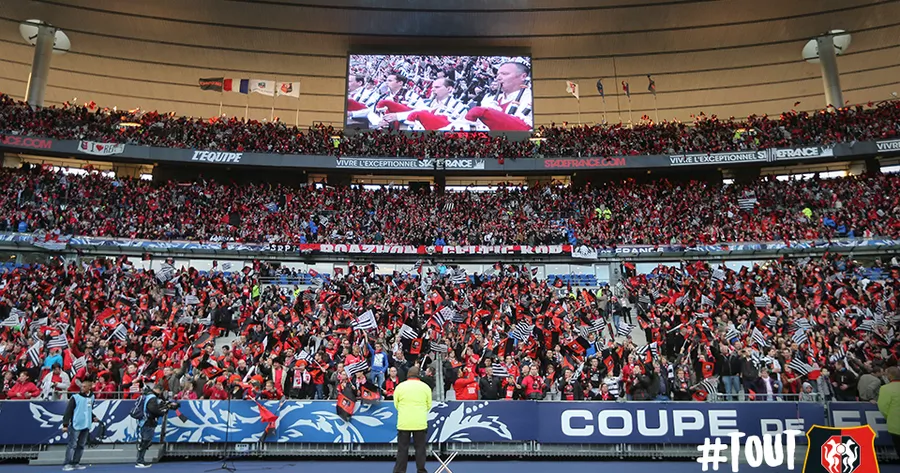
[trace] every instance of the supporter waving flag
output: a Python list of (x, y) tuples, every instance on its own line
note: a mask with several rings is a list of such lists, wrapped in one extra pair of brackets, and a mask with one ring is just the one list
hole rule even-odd
[(616, 337), (625, 337), (629, 336), (635, 327), (634, 325), (630, 324), (620, 321), (619, 325), (616, 326)]
[(374, 313), (371, 309), (365, 312), (357, 317), (353, 323), (353, 329), (362, 331), (375, 330), (378, 328)]
[(513, 329), (510, 333), (510, 337), (511, 337), (521, 342), (529, 340), (532, 337), (534, 329), (534, 325), (528, 323), (523, 321), (516, 324)]
[(369, 370), (369, 366), (367, 360), (363, 360), (358, 362), (345, 366), (344, 370), (345, 374), (349, 377), (353, 377), (357, 373), (361, 372), (365, 372)]

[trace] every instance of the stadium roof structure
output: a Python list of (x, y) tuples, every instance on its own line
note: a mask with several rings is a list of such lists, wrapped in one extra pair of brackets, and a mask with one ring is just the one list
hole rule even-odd
[[(292, 124), (299, 105), (299, 124), (320, 122), (340, 126), (344, 112), (348, 51), (364, 48), (491, 53), (495, 48), (521, 48), (533, 54), (535, 125), (578, 121), (579, 103), (566, 92), (566, 79), (580, 83), (581, 121), (588, 123), (607, 121), (629, 120), (629, 103), (622, 90), (622, 81), (630, 82), (632, 117), (648, 116), (689, 121), (692, 114), (744, 117), (751, 114), (777, 114), (788, 109), (815, 110), (825, 106), (819, 66), (803, 62), (799, 52), (809, 39), (835, 28), (853, 34), (853, 49), (838, 59), (844, 96), (851, 104), (885, 100), (900, 87), (900, 1), (894, 0), (513, 0), (460, 0), (441, 2), (427, 0), (145, 0), (122, 2), (97, 0), (0, 0), (0, 91), (24, 99), (33, 51), (19, 36), (18, 24), (27, 19), (39, 19), (62, 28), (73, 41), (70, 53), (53, 57), (47, 95), (48, 105), (74, 100), (131, 109), (162, 110), (193, 116), (213, 116), (219, 112), (219, 95), (199, 89), (197, 79), (208, 77), (256, 78), (301, 83), (301, 98), (249, 96), (250, 118), (268, 118), (274, 104), (276, 114)], [(243, 117), (248, 96), (223, 94), (224, 113)], [(604, 105), (594, 84), (602, 77), (606, 96)], [(648, 73), (656, 83), (657, 97), (648, 91)]]

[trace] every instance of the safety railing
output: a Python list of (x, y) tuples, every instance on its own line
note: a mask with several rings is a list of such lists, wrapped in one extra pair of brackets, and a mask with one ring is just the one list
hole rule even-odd
[[(694, 399), (678, 401), (669, 398), (644, 400), (636, 401), (626, 396), (604, 401), (587, 399), (576, 401), (546, 399), (503, 399), (489, 400), (493, 402), (527, 402), (531, 401), (546, 402), (583, 402), (626, 403), (636, 402), (647, 403), (704, 403), (727, 402), (732, 403), (755, 402), (807, 402), (825, 404), (825, 397), (818, 393), (811, 393), (804, 395), (790, 393), (767, 396), (756, 394), (751, 397), (746, 393), (734, 394), (717, 393), (708, 395), (704, 401)], [(95, 392), (95, 400), (99, 401), (108, 400), (137, 400), (143, 393), (139, 391), (115, 391), (113, 392)], [(333, 396), (327, 399), (297, 398), (286, 396), (282, 398), (258, 398), (241, 396), (231, 398), (232, 400), (289, 401), (334, 401)], [(0, 397), (2, 401), (24, 402), (39, 401), (66, 401), (72, 393), (57, 393), (50, 396), (42, 396), (32, 399), (8, 399)], [(200, 396), (194, 398), (186, 396), (179, 392), (167, 392), (163, 393), (165, 398), (177, 401), (190, 401), (194, 400), (209, 401), (227, 401), (228, 398), (216, 399)], [(442, 393), (435, 391), (434, 400), (439, 402), (448, 401), (456, 401), (446, 392)], [(480, 402), (488, 400), (479, 398)]]

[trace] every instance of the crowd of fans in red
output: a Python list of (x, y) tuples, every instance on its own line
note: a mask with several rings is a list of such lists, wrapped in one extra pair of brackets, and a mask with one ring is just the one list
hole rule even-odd
[(152, 112), (99, 109), (92, 103), (85, 106), (67, 104), (34, 110), (25, 103), (0, 94), (0, 134), (17, 134), (60, 139), (71, 139), (153, 146), (241, 152), (246, 151), (285, 154), (450, 158), (465, 157), (509, 159), (548, 156), (614, 156), (652, 154), (708, 153), (782, 147), (793, 147), (892, 138), (900, 134), (900, 102), (894, 101), (842, 108), (827, 113), (787, 112), (776, 118), (752, 116), (743, 121), (698, 115), (690, 126), (682, 122), (642, 123), (632, 128), (623, 126), (540, 126), (534, 133), (541, 141), (518, 141), (482, 134), (401, 133), (385, 131), (344, 135), (341, 130), (322, 125), (302, 129), (279, 122), (246, 121), (236, 118), (204, 119)]
[[(444, 387), (459, 399), (703, 400), (716, 393), (760, 400), (777, 400), (793, 395), (801, 399), (873, 400), (882, 381), (882, 369), (899, 362), (900, 344), (895, 342), (900, 268), (882, 267), (877, 280), (846, 258), (826, 254), (825, 258), (774, 261), (736, 271), (699, 262), (657, 268), (650, 274), (638, 274), (626, 262), (623, 283), (602, 291), (580, 290), (533, 279), (529, 270), (499, 263), (487, 273), (463, 279), (453, 267), (441, 276), (427, 264), (405, 273), (379, 274), (373, 265), (342, 271), (308, 288), (259, 287), (258, 278), (273, 271), (262, 263), (233, 273), (179, 269), (171, 273), (134, 270), (126, 258), (66, 264), (58, 260), (0, 274), (0, 365), (5, 373), (0, 392), (9, 399), (61, 398), (78, 389), (83, 379), (95, 379), (98, 398), (137, 397), (145, 383), (157, 383), (177, 399), (286, 399), (331, 398), (348, 387), (376, 386), (387, 399), (412, 365), (425, 366), (424, 380), (434, 387), (437, 370), (442, 370)], [(377, 327), (368, 331), (354, 325), (354, 320), (371, 310)], [(215, 348), (216, 336), (238, 333), (231, 345)], [(648, 343), (635, 346), (631, 336), (642, 330)], [(345, 367), (368, 365), (349, 376)], [(440, 366), (435, 354), (446, 351)]]
[[(374, 190), (346, 187), (223, 184), (204, 180), (188, 183), (111, 179), (98, 174), (76, 176), (39, 170), (0, 170), (0, 231), (11, 231), (169, 240), (262, 242), (288, 244), (313, 243), (405, 244), (423, 245), (584, 244), (600, 248), (624, 244), (687, 246), (731, 242), (801, 240), (822, 240), (844, 237), (898, 237), (900, 233), (900, 194), (891, 190), (900, 188), (900, 175), (880, 174), (822, 180), (784, 181), (768, 178), (722, 186), (705, 182), (675, 183), (663, 180), (642, 183), (628, 180), (580, 188), (566, 186), (500, 187), (495, 193), (459, 192), (432, 193), (393, 188)], [(742, 199), (756, 200), (741, 209)]]

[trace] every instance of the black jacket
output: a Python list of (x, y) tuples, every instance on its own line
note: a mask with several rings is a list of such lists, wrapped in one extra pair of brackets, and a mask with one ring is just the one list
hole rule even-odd
[(501, 378), (493, 377), (482, 377), (479, 381), (479, 390), (481, 395), (481, 399), (486, 400), (495, 400), (499, 399), (501, 387)]
[[(737, 376), (741, 375), (742, 369), (742, 358), (733, 353), (729, 355), (721, 358), (721, 367), (720, 372), (721, 376)], [(720, 364), (717, 360), (717, 365)]]

